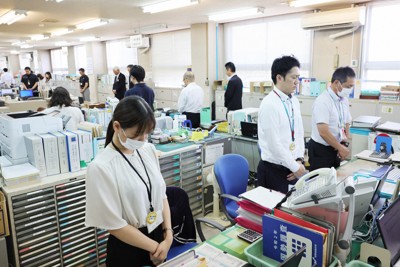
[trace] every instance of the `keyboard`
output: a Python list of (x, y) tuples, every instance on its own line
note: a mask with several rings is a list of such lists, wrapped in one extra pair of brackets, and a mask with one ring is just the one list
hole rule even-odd
[(399, 178), (400, 180), (400, 169), (396, 167), (391, 171), (390, 171), (387, 178), (388, 180), (397, 181)]

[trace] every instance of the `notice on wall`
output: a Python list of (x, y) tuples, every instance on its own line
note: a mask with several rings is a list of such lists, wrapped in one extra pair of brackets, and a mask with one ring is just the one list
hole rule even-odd
[(224, 147), (223, 143), (218, 143), (220, 144), (208, 145), (205, 148), (205, 165), (210, 165), (215, 163), (217, 159), (223, 155)]

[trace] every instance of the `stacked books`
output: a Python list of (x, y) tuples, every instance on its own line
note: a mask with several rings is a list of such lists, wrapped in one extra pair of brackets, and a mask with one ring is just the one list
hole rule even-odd
[(238, 215), (235, 220), (238, 224), (246, 228), (262, 233), (262, 217), (265, 213), (270, 214), (274, 208), (285, 196), (284, 194), (262, 187), (258, 187), (254, 189), (246, 192), (240, 195), (241, 199), (238, 203), (239, 207), (237, 211)]
[(399, 100), (400, 88), (399, 86), (390, 86), (389, 85), (381, 87), (381, 91), (380, 100), (385, 101), (397, 101)]
[(335, 235), (335, 227), (331, 223), (323, 221), (283, 207), (274, 210), (274, 216), (270, 215), (263, 215), (263, 255), (279, 262), (282, 262), (302, 248), (306, 247), (303, 257), (299, 265), (300, 267), (319, 266), (329, 266), (332, 260), (333, 247)]

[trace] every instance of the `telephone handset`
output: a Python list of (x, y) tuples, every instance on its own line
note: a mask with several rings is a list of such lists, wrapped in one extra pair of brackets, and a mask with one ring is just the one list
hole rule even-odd
[(305, 175), (299, 179), (295, 185), (295, 190), (290, 197), (289, 201), (290, 205), (303, 203), (313, 201), (318, 205), (318, 200), (336, 195), (337, 179), (337, 174), (335, 168), (321, 168), (313, 171)]

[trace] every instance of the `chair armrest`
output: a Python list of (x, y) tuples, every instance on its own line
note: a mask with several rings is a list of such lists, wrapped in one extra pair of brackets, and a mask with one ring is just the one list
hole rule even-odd
[(225, 227), (217, 222), (206, 218), (199, 218), (195, 219), (196, 228), (201, 241), (204, 242), (206, 239), (202, 230), (202, 228), (201, 223), (205, 223), (210, 225), (216, 228), (221, 231), (224, 231), (225, 229)]
[(226, 198), (232, 200), (236, 202), (240, 201), (240, 198), (237, 197), (232, 195), (226, 194), (221, 194), (221, 198)]

